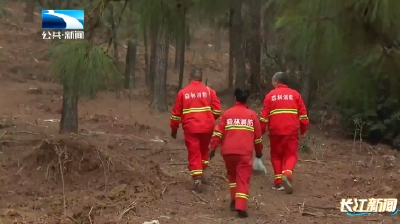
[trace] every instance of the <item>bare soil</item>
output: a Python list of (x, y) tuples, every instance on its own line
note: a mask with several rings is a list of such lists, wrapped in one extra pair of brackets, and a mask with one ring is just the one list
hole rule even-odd
[[(266, 148), (265, 159), (269, 173), (268, 177), (256, 174), (252, 177), (251, 196), (249, 203), (250, 218), (240, 221), (229, 209), (229, 187), (226, 181), (224, 165), (219, 155), (211, 163), (212, 183), (202, 195), (195, 195), (189, 190), (191, 182), (186, 166), (186, 152), (180, 132), (176, 141), (169, 138), (169, 114), (153, 114), (148, 109), (147, 91), (140, 87), (133, 91), (131, 99), (124, 93), (118, 101), (113, 93), (101, 93), (93, 100), (82, 100), (79, 104), (81, 133), (73, 135), (58, 135), (58, 122), (60, 114), (62, 87), (49, 82), (52, 78), (47, 69), (49, 63), (45, 56), (48, 43), (40, 38), (39, 17), (34, 25), (22, 23), (23, 6), (15, 3), (7, 5), (8, 20), (3, 18), (0, 22), (2, 33), (0, 40), (0, 78), (2, 85), (0, 96), (0, 223), (36, 223), (45, 224), (68, 223), (75, 224), (140, 223), (157, 219), (161, 224), (178, 223), (328, 223), (399, 223), (399, 217), (380, 215), (357, 217), (348, 217), (338, 211), (339, 199), (347, 197), (370, 198), (400, 197), (400, 168), (396, 152), (380, 145), (372, 147), (356, 140), (333, 139), (321, 134), (328, 131), (318, 127), (312, 127), (308, 138), (311, 153), (300, 153), (300, 159), (295, 172), (295, 193), (290, 195), (270, 190), (273, 178), (268, 152), (269, 146), (266, 138), (264, 143)], [(226, 43), (221, 53), (215, 53), (211, 47), (203, 55), (209, 85), (223, 91), (227, 68)], [(210, 30), (200, 30), (195, 36), (195, 43), (188, 51), (187, 68), (191, 67), (199, 53), (196, 49), (208, 48)], [(171, 91), (177, 79), (176, 70), (170, 69), (169, 80)], [(143, 56), (137, 64), (139, 84), (142, 80)], [(126, 53), (121, 45), (121, 53)]]

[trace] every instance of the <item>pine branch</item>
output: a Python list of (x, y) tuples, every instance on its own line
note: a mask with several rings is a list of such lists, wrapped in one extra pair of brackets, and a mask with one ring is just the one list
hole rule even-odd
[[(109, 50), (113, 40), (113, 35), (114, 37), (113, 33), (117, 31), (118, 27), (119, 27), (122, 20), (122, 17), (124, 13), (129, 0), (123, 0), (125, 1), (120, 15), (117, 23), (111, 33), (108, 41), (108, 46), (106, 52), (108, 55)], [(112, 16), (114, 16), (113, 14)]]

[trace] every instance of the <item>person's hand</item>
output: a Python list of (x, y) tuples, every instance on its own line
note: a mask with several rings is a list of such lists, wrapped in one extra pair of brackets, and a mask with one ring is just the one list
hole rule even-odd
[(210, 161), (215, 155), (215, 150), (210, 150), (209, 157)]
[(261, 153), (256, 153), (256, 158), (261, 159), (261, 157), (264, 155)]
[(300, 136), (303, 140), (306, 136), (306, 133), (302, 134)]
[(176, 139), (177, 135), (177, 131), (171, 131), (171, 137), (174, 139)]

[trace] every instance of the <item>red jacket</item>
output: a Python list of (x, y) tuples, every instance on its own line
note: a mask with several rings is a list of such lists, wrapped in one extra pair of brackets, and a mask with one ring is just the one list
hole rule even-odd
[(257, 115), (254, 111), (248, 109), (246, 105), (237, 102), (233, 107), (225, 111), (222, 115), (219, 124), (215, 127), (212, 139), (210, 145), (211, 150), (215, 150), (222, 141), (221, 152), (222, 155), (232, 154), (241, 155), (253, 155), (254, 149), (257, 153), (261, 153), (263, 148), (261, 130)]
[(185, 133), (211, 133), (215, 125), (215, 120), (218, 119), (221, 113), (221, 104), (214, 90), (198, 81), (192, 81), (189, 85), (179, 91), (176, 97), (174, 106), (172, 110), (170, 121), (170, 126), (172, 131), (177, 131), (180, 122), (182, 126)]
[(300, 127), (300, 134), (305, 134), (309, 122), (306, 108), (300, 94), (297, 91), (287, 87), (286, 85), (278, 84), (275, 89), (269, 92), (266, 96), (264, 100), (263, 107), (260, 114), (260, 121), (263, 135), (265, 133), (267, 125), (269, 130), (270, 134), (275, 135), (297, 135)]

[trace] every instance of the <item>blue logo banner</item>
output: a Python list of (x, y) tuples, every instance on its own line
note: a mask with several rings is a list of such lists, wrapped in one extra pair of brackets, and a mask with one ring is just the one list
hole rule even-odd
[[(359, 216), (370, 215), (373, 213), (369, 212), (347, 212), (346, 215), (351, 216)], [(397, 208), (394, 212), (388, 213), (390, 216), (393, 216), (397, 214), (398, 213), (398, 209)]]
[(42, 10), (42, 29), (49, 29), (70, 30), (83, 30), (84, 28), (84, 10)]

